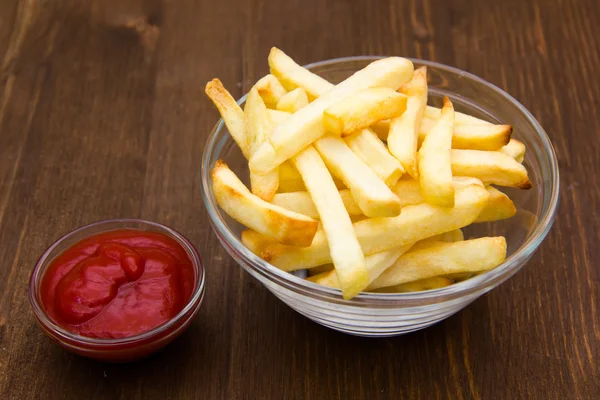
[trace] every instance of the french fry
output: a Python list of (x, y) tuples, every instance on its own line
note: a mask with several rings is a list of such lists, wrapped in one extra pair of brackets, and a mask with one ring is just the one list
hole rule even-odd
[(452, 104), (448, 98), (444, 98), (444, 108), (442, 109), (440, 118), (432, 130), (428, 134), (419, 150), (419, 161), (418, 163), (421, 192), (424, 198), (428, 203), (444, 207), (454, 207), (454, 186), (452, 182), (452, 173), (450, 152), (451, 148), (452, 135), (454, 124), (454, 112)]
[[(310, 217), (316, 219), (320, 217), (309, 193), (302, 191), (295, 191), (297, 192), (279, 193), (273, 197), (272, 202), (274, 204), (287, 209)], [(363, 215), (363, 213), (354, 200), (354, 199), (349, 189), (339, 190), (340, 196), (347, 212), (351, 216)]]
[(516, 187), (525, 190), (532, 187), (528, 177), (527, 171), (524, 166), (519, 163), (512, 157), (502, 152), (496, 151), (462, 150), (451, 150), (451, 157), (452, 173), (457, 176), (468, 176), (477, 178), (486, 184), (494, 184), (509, 187)]
[(376, 122), (382, 120), (397, 117), (405, 111), (407, 97), (390, 88), (383, 87), (379, 88), (371, 88), (363, 90), (342, 99), (334, 103), (323, 111), (323, 123), (326, 131), (337, 135), (346, 136), (358, 130), (366, 128)]
[(272, 170), (307, 146), (324, 135), (325, 131), (323, 124), (323, 111), (340, 100), (368, 88), (375, 87), (387, 87), (396, 89), (402, 84), (409, 80), (413, 72), (412, 62), (403, 58), (392, 57), (375, 61), (356, 73), (315, 100), (307, 106), (296, 112), (282, 123), (276, 126), (269, 138), (251, 158), (249, 164), (250, 170), (259, 173), (266, 173)]
[(281, 123), (287, 119), (291, 114), (292, 113), (272, 109), (268, 109), (267, 111), (268, 115), (273, 127)]
[[(370, 129), (378, 136), (380, 140), (385, 141), (387, 141), (389, 134), (391, 120), (383, 120), (377, 122), (370, 126)], [(407, 102), (407, 109), (408, 107), (408, 100)]]
[(521, 142), (515, 139), (510, 139), (509, 143), (503, 147), (502, 147), (500, 151), (510, 156), (520, 163), (523, 163), (524, 158), (526, 149), (525, 145)]
[(386, 147), (377, 136), (374, 132), (369, 129), (364, 129), (345, 137), (344, 139), (349, 148), (376, 173), (376, 175), (386, 183), (390, 187), (394, 185), (404, 173), (404, 169), (398, 160), (392, 156)]
[(272, 74), (268, 74), (256, 82), (254, 86), (263, 100), (266, 106), (270, 108), (274, 108), (282, 97), (287, 93), (286, 89), (282, 86), (278, 79)]
[(295, 112), (300, 109), (308, 105), (308, 98), (306, 93), (303, 88), (296, 88), (285, 95), (281, 97), (276, 106), (276, 110), (285, 111), (291, 113)]
[(392, 119), (389, 126), (389, 133), (387, 140), (389, 150), (400, 162), (408, 174), (415, 179), (419, 177), (417, 161), (417, 150), (419, 130), (425, 106), (418, 96), (408, 98), (406, 111), (400, 117)]
[(249, 144), (246, 135), (244, 112), (227, 90), (224, 87), (220, 80), (215, 78), (207, 83), (205, 88), (205, 92), (217, 108), (223, 119), (231, 136), (238, 145), (245, 158), (249, 160), (250, 154)]
[[(455, 111), (455, 118), (456, 124), (491, 124), (490, 122), (477, 118), (467, 114)], [(436, 120), (440, 118), (441, 113), (441, 109), (436, 107), (431, 106), (427, 106), (425, 112), (425, 118)]]
[[(365, 258), (365, 262), (369, 275), (369, 284), (377, 279), (383, 272), (397, 261), (399, 257), (411, 248), (411, 244), (374, 254), (373, 254)], [(308, 277), (307, 279), (318, 284), (332, 288), (340, 288), (338, 278), (334, 271), (330, 271)]]
[(311, 101), (320, 96), (334, 86), (324, 79), (317, 75), (312, 73), (298, 64), (281, 50), (273, 47), (268, 57), (268, 63), (272, 74), (278, 77), (283, 86), (289, 91), (291, 91), (299, 87), (303, 88)]
[(480, 272), (494, 268), (502, 263), (506, 257), (506, 241), (504, 237), (485, 237), (477, 239), (450, 243), (438, 243), (425, 248), (407, 252), (398, 259), (395, 264), (386, 270), (373, 282), (369, 285), (368, 290), (382, 288), (442, 275), (467, 272)]
[(511, 199), (506, 194), (491, 186), (486, 187), (490, 195), (490, 198), (488, 204), (474, 222), (478, 223), (496, 221), (510, 218), (515, 215), (517, 211), (515, 206)]
[(365, 265), (364, 256), (354, 231), (352, 223), (332, 178), (319, 154), (313, 147), (309, 146), (292, 159), (294, 164), (300, 173), (307, 189), (319, 214), (330, 252), (330, 256), (335, 268), (336, 274), (339, 279), (344, 298), (351, 298), (364, 289), (369, 284), (368, 272)]
[(387, 217), (396, 216), (400, 213), (401, 207), (400, 201), (380, 178), (359, 158), (351, 151), (342, 139), (328, 134), (313, 144), (332, 173), (343, 181), (346, 186), (350, 189), (356, 202), (365, 215), (372, 217)]
[(213, 188), (217, 202), (222, 209), (235, 220), (249, 228), (263, 234), (274, 238), (280, 242), (297, 246), (310, 246), (312, 242), (318, 227), (318, 221), (308, 217), (271, 204), (250, 193), (246, 187), (221, 159), (215, 163), (212, 173)]
[(276, 243), (276, 240), (270, 237), (261, 234), (257, 232), (250, 229), (247, 229), (241, 232), (241, 240), (244, 245), (251, 251), (255, 254), (259, 256), (265, 248), (269, 245)]
[[(370, 218), (352, 224), (364, 254), (368, 255), (406, 245), (411, 244), (423, 239), (469, 225), (477, 218), (489, 199), (489, 194), (482, 186), (476, 185), (457, 187), (456, 192), (455, 207), (450, 209), (433, 206), (425, 203), (417, 205), (405, 207), (399, 216), (391, 218)], [(261, 255), (264, 260), (285, 271), (313, 268), (317, 266), (331, 262), (327, 240), (317, 233), (311, 246), (304, 248), (275, 244), (267, 247)]]
[(401, 86), (398, 91), (403, 94), (410, 97), (416, 97), (420, 100), (422, 104), (426, 105), (428, 100), (427, 70), (427, 66), (421, 66), (415, 70), (412, 79), (407, 83)]
[[(513, 128), (509, 125), (481, 124), (470, 124), (465, 123), (461, 124), (455, 124), (452, 139), (452, 149), (468, 149), (493, 151), (498, 150), (509, 143)], [(428, 133), (435, 125), (437, 120), (424, 118), (421, 124), (419, 134), (419, 141), (423, 142)]]
[[(248, 95), (244, 110), (245, 123), (247, 139), (250, 149), (251, 156), (256, 150), (266, 139), (271, 129), (271, 122), (267, 113), (267, 109), (255, 86), (250, 91)], [(250, 171), (250, 175), (251, 189), (252, 193), (266, 201), (270, 201), (277, 190), (279, 186), (279, 173), (278, 168), (265, 174), (260, 174)]]
[(448, 278), (438, 276), (436, 277), (427, 278), (411, 282), (404, 283), (394, 286), (381, 288), (373, 290), (374, 292), (379, 293), (402, 293), (417, 292), (437, 289), (441, 288), (446, 287), (454, 283), (454, 281)]

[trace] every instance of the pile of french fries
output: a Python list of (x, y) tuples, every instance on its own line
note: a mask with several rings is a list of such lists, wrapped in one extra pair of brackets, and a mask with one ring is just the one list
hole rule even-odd
[(473, 224), (511, 218), (517, 211), (510, 198), (494, 186), (532, 188), (523, 162), (525, 144), (511, 138), (511, 125), (498, 125), (455, 111), (452, 102), (446, 97), (441, 109), (429, 105), (426, 67), (414, 69), (412, 62), (404, 58), (392, 57), (375, 61), (336, 86), (302, 67), (279, 49), (273, 47), (268, 58), (271, 73), (258, 81), (249, 92), (243, 110), (217, 78), (207, 83), (205, 92), (218, 109), (231, 135), (248, 161), (250, 178), (249, 190), (222, 160), (217, 161), (212, 172), (213, 188), (218, 205), (234, 219), (247, 227), (240, 237), (244, 245), (267, 262), (285, 271), (308, 270), (308, 281), (340, 290), (347, 300), (363, 291), (406, 292), (440, 288), (496, 267), (506, 259), (506, 241), (504, 237), (486, 237), (464, 240), (461, 228)]

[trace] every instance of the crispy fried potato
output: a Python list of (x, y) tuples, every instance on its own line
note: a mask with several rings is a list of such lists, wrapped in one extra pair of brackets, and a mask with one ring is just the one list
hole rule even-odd
[(503, 147), (502, 147), (500, 151), (510, 156), (520, 163), (523, 163), (524, 158), (526, 150), (525, 145), (521, 142), (515, 139), (510, 139), (509, 143)]
[[(279, 193), (273, 197), (272, 202), (274, 204), (287, 209), (310, 217), (316, 219), (320, 217), (309, 193), (302, 191), (295, 191), (297, 192)], [(340, 196), (347, 212), (351, 216), (363, 215), (363, 213), (354, 200), (354, 199), (349, 189), (339, 190)]]
[(272, 109), (268, 109), (267, 112), (269, 116), (269, 118), (273, 127), (281, 123), (287, 119), (291, 114), (292, 113)]
[(312, 242), (318, 227), (318, 221), (301, 214), (295, 213), (264, 201), (251, 193), (246, 187), (221, 159), (215, 163), (212, 173), (213, 188), (217, 202), (222, 209), (231, 217), (247, 227), (265, 235), (276, 238), (279, 242), (297, 246), (310, 246)]
[[(286, 161), (280, 165), (279, 170), (280, 179), (279, 190), (280, 193), (287, 193), (292, 192), (305, 191), (306, 189), (302, 180), (302, 178), (296, 169), (290, 161)], [(339, 178), (333, 177), (334, 182), (337, 188), (341, 190), (347, 188), (343, 182)]]
[(504, 237), (485, 237), (477, 239), (450, 243), (437, 243), (425, 248), (407, 252), (398, 259), (396, 263), (382, 273), (367, 289), (370, 290), (397, 285), (402, 283), (411, 282), (436, 276), (467, 272), (476, 272), (485, 271), (497, 267), (506, 259), (506, 241)]
[(401, 86), (398, 91), (403, 94), (410, 97), (417, 97), (421, 102), (421, 103), (426, 105), (428, 100), (427, 68), (425, 65), (415, 69), (412, 79), (407, 83)]
[[(370, 283), (377, 279), (383, 272), (397, 261), (400, 256), (410, 249), (411, 245), (406, 245), (401, 247), (378, 253), (373, 254), (365, 258), (366, 267), (369, 273), (369, 283)], [(338, 279), (334, 271), (324, 272), (316, 275), (312, 275), (306, 279), (321, 285), (333, 288), (340, 288)]]
[(251, 251), (255, 254), (259, 256), (265, 248), (269, 245), (276, 243), (275, 239), (261, 234), (257, 232), (250, 229), (247, 229), (241, 232), (241, 240), (244, 245)]
[(406, 111), (399, 117), (391, 120), (387, 140), (389, 150), (400, 162), (408, 174), (414, 179), (418, 179), (419, 175), (417, 161), (417, 150), (419, 130), (425, 106), (417, 96), (408, 98)]
[(358, 130), (366, 128), (376, 122), (382, 120), (396, 117), (400, 115), (405, 111), (406, 107), (407, 96), (401, 94), (390, 88), (380, 87), (382, 88), (371, 88), (363, 90), (342, 99), (336, 102), (323, 111), (323, 122), (326, 131), (338, 135), (346, 136)]
[(362, 129), (344, 138), (345, 141), (349, 148), (375, 172), (377, 176), (383, 180), (390, 187), (394, 185), (404, 173), (404, 169), (398, 160), (392, 156), (386, 147), (377, 136), (374, 132), (369, 129)]
[(352, 223), (348, 214), (345, 209), (342, 199), (325, 164), (315, 149), (309, 146), (292, 159), (301, 176), (319, 214), (330, 252), (330, 256), (335, 268), (345, 298), (353, 297), (368, 285), (369, 281), (363, 253), (354, 231)]
[(519, 163), (512, 157), (502, 152), (496, 151), (462, 150), (451, 150), (451, 157), (452, 173), (457, 176), (468, 176), (477, 178), (486, 184), (494, 184), (509, 187), (515, 187), (526, 190), (532, 187), (527, 171), (524, 166)]
[(332, 173), (343, 181), (346, 186), (350, 189), (356, 202), (365, 215), (372, 217), (378, 216), (383, 217), (397, 216), (401, 209), (400, 201), (380, 178), (359, 158), (352, 152), (341, 138), (332, 135), (328, 135), (318, 140), (314, 145)]
[[(512, 127), (508, 125), (480, 124), (455, 124), (452, 139), (452, 148), (457, 149), (468, 149), (493, 151), (498, 150), (509, 143), (512, 132)], [(419, 141), (423, 142), (428, 133), (435, 125), (437, 120), (426, 118), (421, 123), (419, 134)]]
[[(488, 201), (489, 197), (487, 190), (478, 184), (464, 187), (457, 187), (456, 192), (455, 207), (450, 209), (433, 206), (425, 203), (417, 205), (405, 207), (399, 216), (391, 218), (371, 218), (360, 221), (353, 224), (357, 237), (363, 251), (367, 255), (414, 243), (420, 240), (469, 225), (477, 218)], [(283, 270), (288, 271), (311, 268), (331, 262), (327, 240), (317, 233), (310, 247), (302, 248), (277, 244), (269, 246), (262, 252), (261, 257), (275, 266)]]
[(278, 79), (272, 74), (268, 74), (256, 82), (254, 86), (263, 100), (266, 106), (270, 108), (274, 108), (282, 97), (286, 95), (287, 92)]
[(303, 88), (296, 88), (285, 95), (281, 97), (279, 101), (276, 106), (276, 110), (285, 111), (291, 113), (295, 112), (309, 104), (308, 99), (306, 92)]
[(318, 75), (312, 73), (298, 64), (281, 50), (273, 47), (268, 57), (268, 63), (272, 74), (276, 76), (287, 90), (291, 91), (299, 87), (303, 88), (311, 101), (320, 96), (334, 86)]
[(215, 105), (221, 115), (230, 134), (239, 147), (246, 159), (250, 158), (250, 150), (248, 141), (246, 135), (244, 112), (227, 90), (224, 87), (220, 80), (215, 78), (207, 83), (205, 88), (205, 92)]
[(276, 126), (269, 138), (269, 143), (265, 142), (257, 152), (251, 157), (249, 166), (252, 171), (259, 173), (266, 173), (272, 170), (307, 146), (324, 135), (325, 131), (323, 123), (323, 111), (340, 100), (367, 88), (376, 87), (387, 87), (396, 89), (403, 83), (409, 80), (413, 72), (412, 61), (397, 57), (392, 57), (375, 61), (353, 75), (321, 96), (308, 105), (292, 115), (282, 123)]
[(424, 198), (428, 203), (444, 207), (454, 207), (454, 186), (452, 182), (452, 174), (450, 153), (454, 123), (454, 112), (452, 104), (446, 96), (440, 118), (425, 139), (419, 151), (419, 159), (418, 163), (421, 192)]
[[(248, 95), (244, 110), (246, 134), (251, 156), (258, 148), (266, 139), (272, 127), (271, 122), (267, 113), (267, 109), (256, 88), (254, 86), (250, 91)], [(279, 171), (276, 169), (265, 174), (258, 174), (254, 172), (250, 171), (251, 192), (266, 201), (270, 201), (277, 190), (279, 186)]]
[(438, 276), (401, 284), (389, 287), (386, 287), (373, 290), (373, 292), (380, 293), (401, 293), (418, 292), (428, 290), (432, 290), (441, 288), (446, 287), (454, 283), (453, 280), (446, 277), (440, 277)]
[[(467, 114), (455, 111), (455, 120), (456, 124), (491, 124), (490, 122), (477, 118)], [(425, 118), (436, 120), (440, 117), (441, 113), (441, 109), (436, 107), (431, 106), (427, 106), (425, 113)]]
[[(490, 196), (489, 200), (479, 216), (474, 222), (490, 222), (510, 218), (516, 214), (516, 209), (514, 204), (510, 198), (502, 192), (491, 186), (485, 186)], [(403, 207), (410, 205), (421, 204), (425, 202), (420, 192), (419, 183), (413, 180), (400, 180), (393, 189), (394, 193), (398, 196), (401, 201)], [(473, 184), (478, 184), (483, 187), (483, 183), (479, 179), (466, 177), (453, 177), (453, 183), (456, 188), (462, 186)]]
[(510, 218), (515, 215), (517, 211), (515, 206), (511, 199), (506, 194), (491, 186), (487, 186), (486, 188), (490, 194), (490, 198), (487, 205), (476, 220), (473, 222), (477, 223), (488, 222), (506, 219)]

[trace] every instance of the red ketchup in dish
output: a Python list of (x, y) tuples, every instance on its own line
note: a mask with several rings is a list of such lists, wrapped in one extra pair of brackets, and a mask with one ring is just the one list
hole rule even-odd
[(70, 332), (93, 338), (124, 338), (144, 333), (168, 321), (179, 313), (189, 301), (194, 288), (195, 274), (192, 261), (181, 245), (173, 239), (161, 233), (129, 229), (120, 229), (91, 236), (71, 246), (54, 259), (46, 270), (41, 283), (41, 303), (47, 314), (54, 322)]

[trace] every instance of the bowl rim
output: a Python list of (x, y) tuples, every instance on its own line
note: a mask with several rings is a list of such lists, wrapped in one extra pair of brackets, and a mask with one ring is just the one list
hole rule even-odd
[[(194, 246), (185, 236), (173, 229), (159, 223), (136, 218), (114, 219), (97, 221), (80, 227), (60, 237), (46, 250), (38, 260), (30, 276), (28, 293), (30, 302), (37, 319), (45, 331), (61, 342), (75, 343), (79, 346), (88, 345), (92, 347), (120, 347), (124, 345), (137, 343), (144, 344), (150, 339), (160, 339), (162, 334), (166, 333), (180, 322), (185, 321), (185, 317), (196, 308), (200, 306), (204, 296), (205, 288), (205, 269), (202, 260)], [(65, 241), (82, 232), (91, 228), (119, 223), (121, 227), (113, 227), (96, 233), (103, 233), (121, 229), (142, 230), (131, 226), (138, 224), (155, 228), (157, 232), (164, 234), (174, 239), (182, 247), (189, 257), (195, 270), (196, 280), (192, 293), (188, 301), (181, 311), (164, 323), (150, 330), (136, 335), (120, 338), (94, 338), (76, 334), (65, 329), (52, 320), (41, 305), (41, 301), (38, 297), (38, 288), (48, 266), (56, 256), (49, 259), (50, 254)], [(180, 325), (176, 330), (184, 327)]]
[[(224, 128), (224, 120), (220, 118), (207, 138), (202, 157), (201, 170), (202, 197), (215, 233), (227, 243), (241, 257), (267, 275), (272, 275), (297, 289), (308, 291), (315, 295), (320, 295), (341, 305), (363, 306), (374, 300), (381, 305), (387, 303), (416, 302), (456, 298), (479, 290), (483, 290), (494, 282), (501, 282), (514, 274), (533, 254), (547, 235), (557, 214), (560, 192), (560, 180), (558, 162), (555, 151), (547, 134), (532, 114), (519, 102), (509, 94), (495, 85), (473, 74), (454, 67), (427, 60), (404, 57), (415, 64), (422, 65), (447, 72), (476, 81), (499, 95), (517, 107), (537, 133), (543, 145), (544, 152), (548, 158), (550, 166), (549, 171), (551, 192), (546, 212), (540, 216), (533, 231), (520, 247), (501, 264), (495, 268), (461, 282), (442, 288), (418, 292), (400, 293), (379, 293), (363, 292), (348, 300), (343, 298), (340, 290), (322, 286), (279, 269), (263, 260), (245, 247), (224, 221), (213, 195), (209, 194), (210, 157), (217, 144), (217, 134)], [(374, 61), (388, 56), (375, 56), (367, 55), (336, 58), (313, 62), (303, 66), (310, 70), (316, 68), (357, 61)], [(241, 105), (246, 99), (247, 93), (236, 102)], [(281, 285), (280, 281), (275, 283)]]

